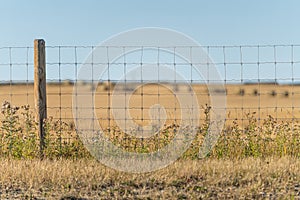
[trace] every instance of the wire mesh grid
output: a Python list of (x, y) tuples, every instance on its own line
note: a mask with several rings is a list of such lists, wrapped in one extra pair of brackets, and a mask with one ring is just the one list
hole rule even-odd
[[(184, 48), (193, 53), (194, 49), (200, 47), (166, 47), (167, 51), (163, 48), (153, 47), (138, 47), (139, 50), (125, 54), (112, 62), (108, 61), (103, 63), (96, 60), (89, 63), (84, 63), (87, 56), (93, 54), (94, 46), (46, 46), (46, 52), (47, 96), (48, 116), (74, 126), (74, 119), (72, 111), (72, 96), (75, 84), (84, 85), (88, 91), (94, 91), (92, 101), (93, 116), (89, 120), (99, 123), (103, 130), (115, 130), (120, 124), (127, 130), (126, 126), (130, 127), (129, 120), (126, 114), (114, 116), (114, 112), (127, 112), (134, 123), (142, 127), (150, 124), (154, 121), (165, 127), (176, 126), (181, 119), (184, 108), (180, 107), (176, 94), (184, 95), (188, 98), (195, 94), (200, 110), (200, 125), (207, 120), (205, 111), (210, 104), (210, 95), (206, 85), (219, 83), (217, 81), (209, 78), (205, 80), (197, 71), (193, 65), (204, 67), (209, 74), (209, 63), (188, 62), (176, 54), (177, 48)], [(293, 124), (298, 122), (300, 118), (300, 104), (298, 100), (300, 96), (300, 45), (244, 45), (240, 46), (206, 46), (202, 47), (213, 62), (224, 82), (226, 95), (226, 127), (235, 122), (244, 127), (249, 119), (249, 113), (256, 118), (258, 123), (261, 123), (270, 116), (279, 121), (291, 120)], [(33, 47), (0, 47), (0, 102), (8, 101), (13, 105), (20, 106), (28, 103), (34, 112), (33, 82), (34, 78), (33, 53)], [(105, 70), (99, 78), (91, 74), (90, 80), (78, 80), (77, 76), (80, 68), (84, 64), (91, 64), (93, 69), (105, 66)], [(103, 47), (108, 55), (115, 50), (127, 52), (128, 47)], [(112, 105), (114, 99), (124, 99), (124, 103)], [(172, 70), (173, 75), (167, 71), (161, 70), (162, 66)], [(67, 139), (67, 134), (61, 139)]]
[[(22, 98), (24, 104), (27, 104), (33, 100), (33, 88), (31, 87), (33, 83), (33, 47), (0, 47), (0, 83), (2, 88), (1, 91), (1, 103), (5, 100), (12, 102)], [(16, 89), (16, 85), (20, 86), (18, 91)]]
[[(299, 69), (300, 61), (299, 55), (300, 49), (298, 45), (259, 45), (257, 46), (207, 46), (203, 47), (213, 61), (225, 83), (227, 99), (227, 121), (234, 120), (244, 121), (246, 113), (254, 113), (259, 121), (270, 115), (279, 120), (299, 119), (299, 104), (297, 100), (299, 95), (298, 86), (300, 82), (300, 73)], [(95, 109), (109, 111), (111, 103), (110, 99), (114, 89), (119, 90), (136, 90), (132, 94), (132, 100), (136, 105), (132, 104), (127, 107), (136, 113), (143, 112), (144, 114), (136, 114), (136, 120), (149, 120), (148, 111), (150, 105), (165, 103), (164, 107), (170, 110), (181, 110), (173, 99), (174, 94), (169, 90), (171, 88), (183, 94), (190, 94), (189, 90), (193, 90), (198, 97), (200, 107), (210, 103), (209, 94), (206, 84), (214, 84), (214, 80), (210, 79), (204, 80), (196, 71), (193, 64), (199, 64), (204, 68), (208, 67), (208, 63), (187, 63), (176, 56), (176, 47), (171, 47), (169, 52), (165, 53), (162, 49), (141, 47), (140, 52), (126, 55), (111, 63), (92, 63), (94, 68), (103, 64), (107, 66), (106, 72), (100, 77), (94, 77), (90, 80), (95, 84), (90, 86), (93, 90), (97, 82), (95, 95)], [(58, 109), (55, 116), (64, 119), (72, 119), (72, 115), (67, 112), (71, 110), (70, 100), (68, 107), (64, 103), (73, 90), (67, 90), (64, 84), (70, 83), (72, 89), (72, 83), (76, 82), (76, 75), (85, 58), (78, 55), (78, 51), (91, 52), (95, 47), (47, 47), (52, 51), (56, 51), (57, 57), (53, 62), (49, 62), (49, 52), (48, 54), (47, 69), (57, 71), (55, 77), (48, 77), (48, 83), (58, 84), (57, 91), (48, 94), (56, 97), (57, 102), (48, 109)], [(174, 74), (166, 74), (158, 67), (167, 66), (173, 70)], [(98, 120), (111, 119), (113, 116), (98, 115)], [(103, 99), (107, 99), (106, 105), (97, 106), (97, 102), (103, 101)], [(114, 48), (119, 48), (125, 51), (127, 47), (109, 47), (108, 52)], [(191, 50), (198, 47), (179, 47)], [(177, 80), (176, 74), (180, 74), (183, 78)], [(162, 84), (169, 84), (169, 89)], [(172, 120), (179, 120), (174, 115)], [(187, 82), (191, 87), (186, 86)], [(139, 87), (136, 85), (145, 85)]]

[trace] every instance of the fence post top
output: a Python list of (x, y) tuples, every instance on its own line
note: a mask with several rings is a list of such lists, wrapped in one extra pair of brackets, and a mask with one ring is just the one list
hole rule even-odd
[(34, 42), (36, 43), (40, 43), (45, 44), (45, 40), (43, 39), (35, 39)]

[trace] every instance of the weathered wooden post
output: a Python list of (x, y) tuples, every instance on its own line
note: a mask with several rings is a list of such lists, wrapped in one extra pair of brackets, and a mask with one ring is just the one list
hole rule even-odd
[(44, 156), (44, 148), (45, 142), (44, 144), (45, 134), (44, 121), (47, 117), (47, 109), (46, 88), (46, 64), (45, 45), (45, 41), (42, 39), (38, 39), (34, 40), (34, 95), (36, 114), (36, 121), (38, 124), (38, 132), (40, 139), (40, 155), (42, 159)]

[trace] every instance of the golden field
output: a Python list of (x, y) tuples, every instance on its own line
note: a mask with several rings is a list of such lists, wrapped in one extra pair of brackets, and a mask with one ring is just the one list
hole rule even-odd
[[(300, 119), (300, 85), (255, 84), (247, 85), (226, 85), (226, 118), (228, 124), (237, 119), (239, 123), (243, 125), (246, 113), (252, 113), (259, 121), (266, 118), (270, 115), (279, 120), (283, 120)], [(180, 105), (173, 93), (175, 91), (189, 98), (190, 92), (186, 86), (180, 85), (176, 86), (168, 85), (167, 87), (150, 84), (138, 88), (134, 91), (129, 99), (129, 109), (130, 115), (137, 124), (149, 124), (149, 110), (153, 105), (158, 104), (162, 105), (166, 110), (168, 122), (173, 122), (181, 119)], [(73, 84), (67, 83), (62, 84), (47, 84), (47, 99), (48, 115), (56, 118), (60, 118), (66, 121), (72, 121), (72, 102)], [(17, 84), (15, 85), (0, 85), (0, 102), (9, 101), (12, 105), (19, 106), (29, 104), (31, 108), (34, 108), (33, 84)], [(97, 117), (99, 119), (101, 126), (115, 125), (114, 120), (107, 120), (113, 118), (111, 110), (113, 106), (118, 108), (118, 105), (109, 106), (109, 101), (112, 101), (113, 85), (109, 91), (109, 85), (103, 83), (98, 85), (95, 95), (95, 105)], [(197, 96), (198, 104), (200, 109), (201, 119), (203, 119), (204, 115), (203, 111), (206, 104), (210, 105), (210, 99), (206, 85), (195, 84), (191, 87)], [(83, 86), (88, 92), (93, 88), (89, 85)], [(119, 98), (116, 94), (114, 98)], [(170, 88), (175, 90), (171, 92)]]

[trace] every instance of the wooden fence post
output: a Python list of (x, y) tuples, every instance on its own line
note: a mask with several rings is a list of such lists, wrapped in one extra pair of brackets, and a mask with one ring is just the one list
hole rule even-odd
[(44, 156), (44, 149), (45, 141), (44, 143), (45, 136), (44, 121), (47, 117), (47, 109), (46, 88), (46, 64), (45, 45), (45, 41), (42, 39), (38, 39), (34, 40), (34, 97), (36, 113), (36, 121), (38, 124), (38, 132), (40, 139), (40, 155), (42, 159)]

